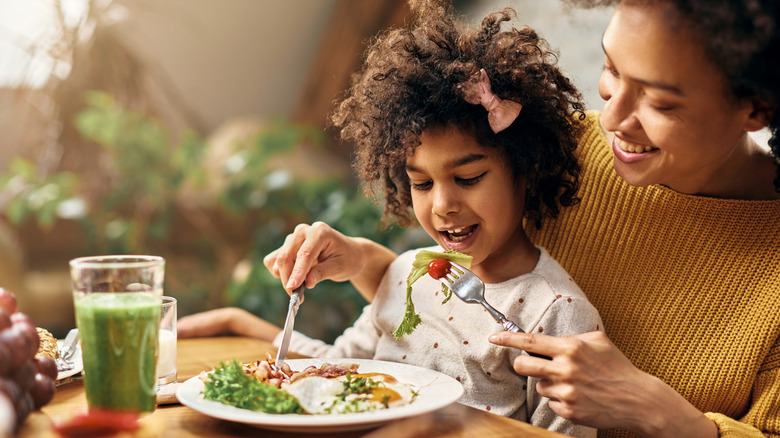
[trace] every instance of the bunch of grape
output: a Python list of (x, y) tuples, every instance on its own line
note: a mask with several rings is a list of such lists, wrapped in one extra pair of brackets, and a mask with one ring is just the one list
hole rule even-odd
[(15, 295), (0, 287), (0, 437), (15, 433), (31, 412), (43, 406), (53, 398), (55, 390), (54, 382), (58, 373), (56, 363), (48, 357), (35, 357), (40, 342), (36, 327), (27, 315), (17, 312), (17, 303)]

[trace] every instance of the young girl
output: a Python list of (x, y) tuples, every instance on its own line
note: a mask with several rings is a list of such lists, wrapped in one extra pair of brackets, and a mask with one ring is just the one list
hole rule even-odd
[[(438, 245), (432, 251), (455, 250), (472, 256), (472, 271), (486, 282), (485, 299), (528, 332), (564, 336), (603, 329), (597, 312), (563, 268), (542, 248), (532, 245), (523, 230), (524, 217), (536, 223), (576, 202), (579, 166), (573, 153), (579, 131), (580, 95), (555, 66), (556, 58), (532, 29), (501, 28), (515, 15), (510, 9), (487, 16), (479, 29), (460, 28), (440, 5), (423, 3), (415, 5), (416, 22), (409, 28), (390, 30), (379, 35), (369, 47), (365, 65), (332, 117), (344, 140), (356, 143), (356, 168), (362, 179), (385, 199), (385, 215), (396, 217), (403, 226), (412, 222), (411, 213)], [(595, 430), (576, 425), (554, 414), (536, 391), (535, 382), (512, 371), (511, 364), (521, 351), (492, 345), (486, 339), (501, 328), (481, 306), (466, 304), (455, 298), (444, 303), (440, 283), (426, 275), (413, 285), (412, 297), (422, 322), (412, 333), (397, 339), (393, 334), (404, 316), (406, 280), (418, 249), (403, 254), (392, 264), (359, 319), (331, 345), (295, 332), (290, 350), (321, 358), (368, 358), (412, 364), (440, 371), (459, 380), (465, 387), (464, 404), (575, 436), (595, 436)], [(279, 250), (265, 260), (274, 274), (279, 275), (278, 265), (295, 255)], [(280, 330), (251, 322), (252, 335), (269, 338)]]

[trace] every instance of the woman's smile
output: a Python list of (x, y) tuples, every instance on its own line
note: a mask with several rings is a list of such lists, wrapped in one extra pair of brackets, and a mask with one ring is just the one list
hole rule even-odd
[(620, 139), (616, 136), (614, 136), (612, 142), (613, 153), (614, 153), (616, 159), (627, 164), (635, 163), (649, 158), (657, 154), (661, 150), (648, 145), (642, 145), (628, 142)]

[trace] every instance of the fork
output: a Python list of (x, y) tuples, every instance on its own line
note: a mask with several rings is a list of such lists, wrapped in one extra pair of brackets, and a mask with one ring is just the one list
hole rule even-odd
[(57, 357), (55, 360), (57, 367), (58, 372), (68, 371), (72, 369), (73, 369), (73, 365), (69, 362), (61, 357)]
[(75, 328), (70, 331), (59, 347), (60, 354), (56, 361), (57, 367), (59, 372), (66, 371), (73, 369), (73, 363), (68, 360), (74, 355), (76, 349), (76, 345), (78, 341), (78, 329)]
[(505, 330), (515, 332), (524, 332), (523, 330), (499, 311), (490, 305), (484, 298), (484, 282), (469, 270), (462, 266), (454, 262), (450, 262), (453, 269), (442, 278), (448, 282), (448, 286), (453, 293), (464, 302), (480, 304), (490, 313), (493, 318), (503, 326)]
[[(464, 267), (451, 261), (452, 270), (439, 280), (446, 281), (447, 285), (454, 294), (464, 302), (469, 303), (481, 304), (504, 329), (508, 331), (524, 333), (523, 330), (499, 311), (490, 305), (484, 298), (484, 282), (480, 279), (472, 272)], [(526, 353), (532, 356), (547, 359), (551, 359), (550, 357), (526, 351)]]

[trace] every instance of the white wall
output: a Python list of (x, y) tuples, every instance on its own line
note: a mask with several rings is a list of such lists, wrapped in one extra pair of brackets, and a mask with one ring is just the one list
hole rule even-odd
[(585, 9), (567, 8), (561, 1), (545, 0), (483, 0), (474, 2), (472, 6), (461, 11), (477, 25), (487, 13), (510, 7), (514, 8), (518, 15), (517, 24), (530, 26), (549, 42), (552, 49), (559, 53), (559, 64), (562, 69), (573, 81), (583, 94), (588, 109), (601, 109), (602, 103), (597, 91), (597, 84), (604, 60), (603, 52), (601, 48), (601, 36), (607, 25), (612, 13), (612, 8)]

